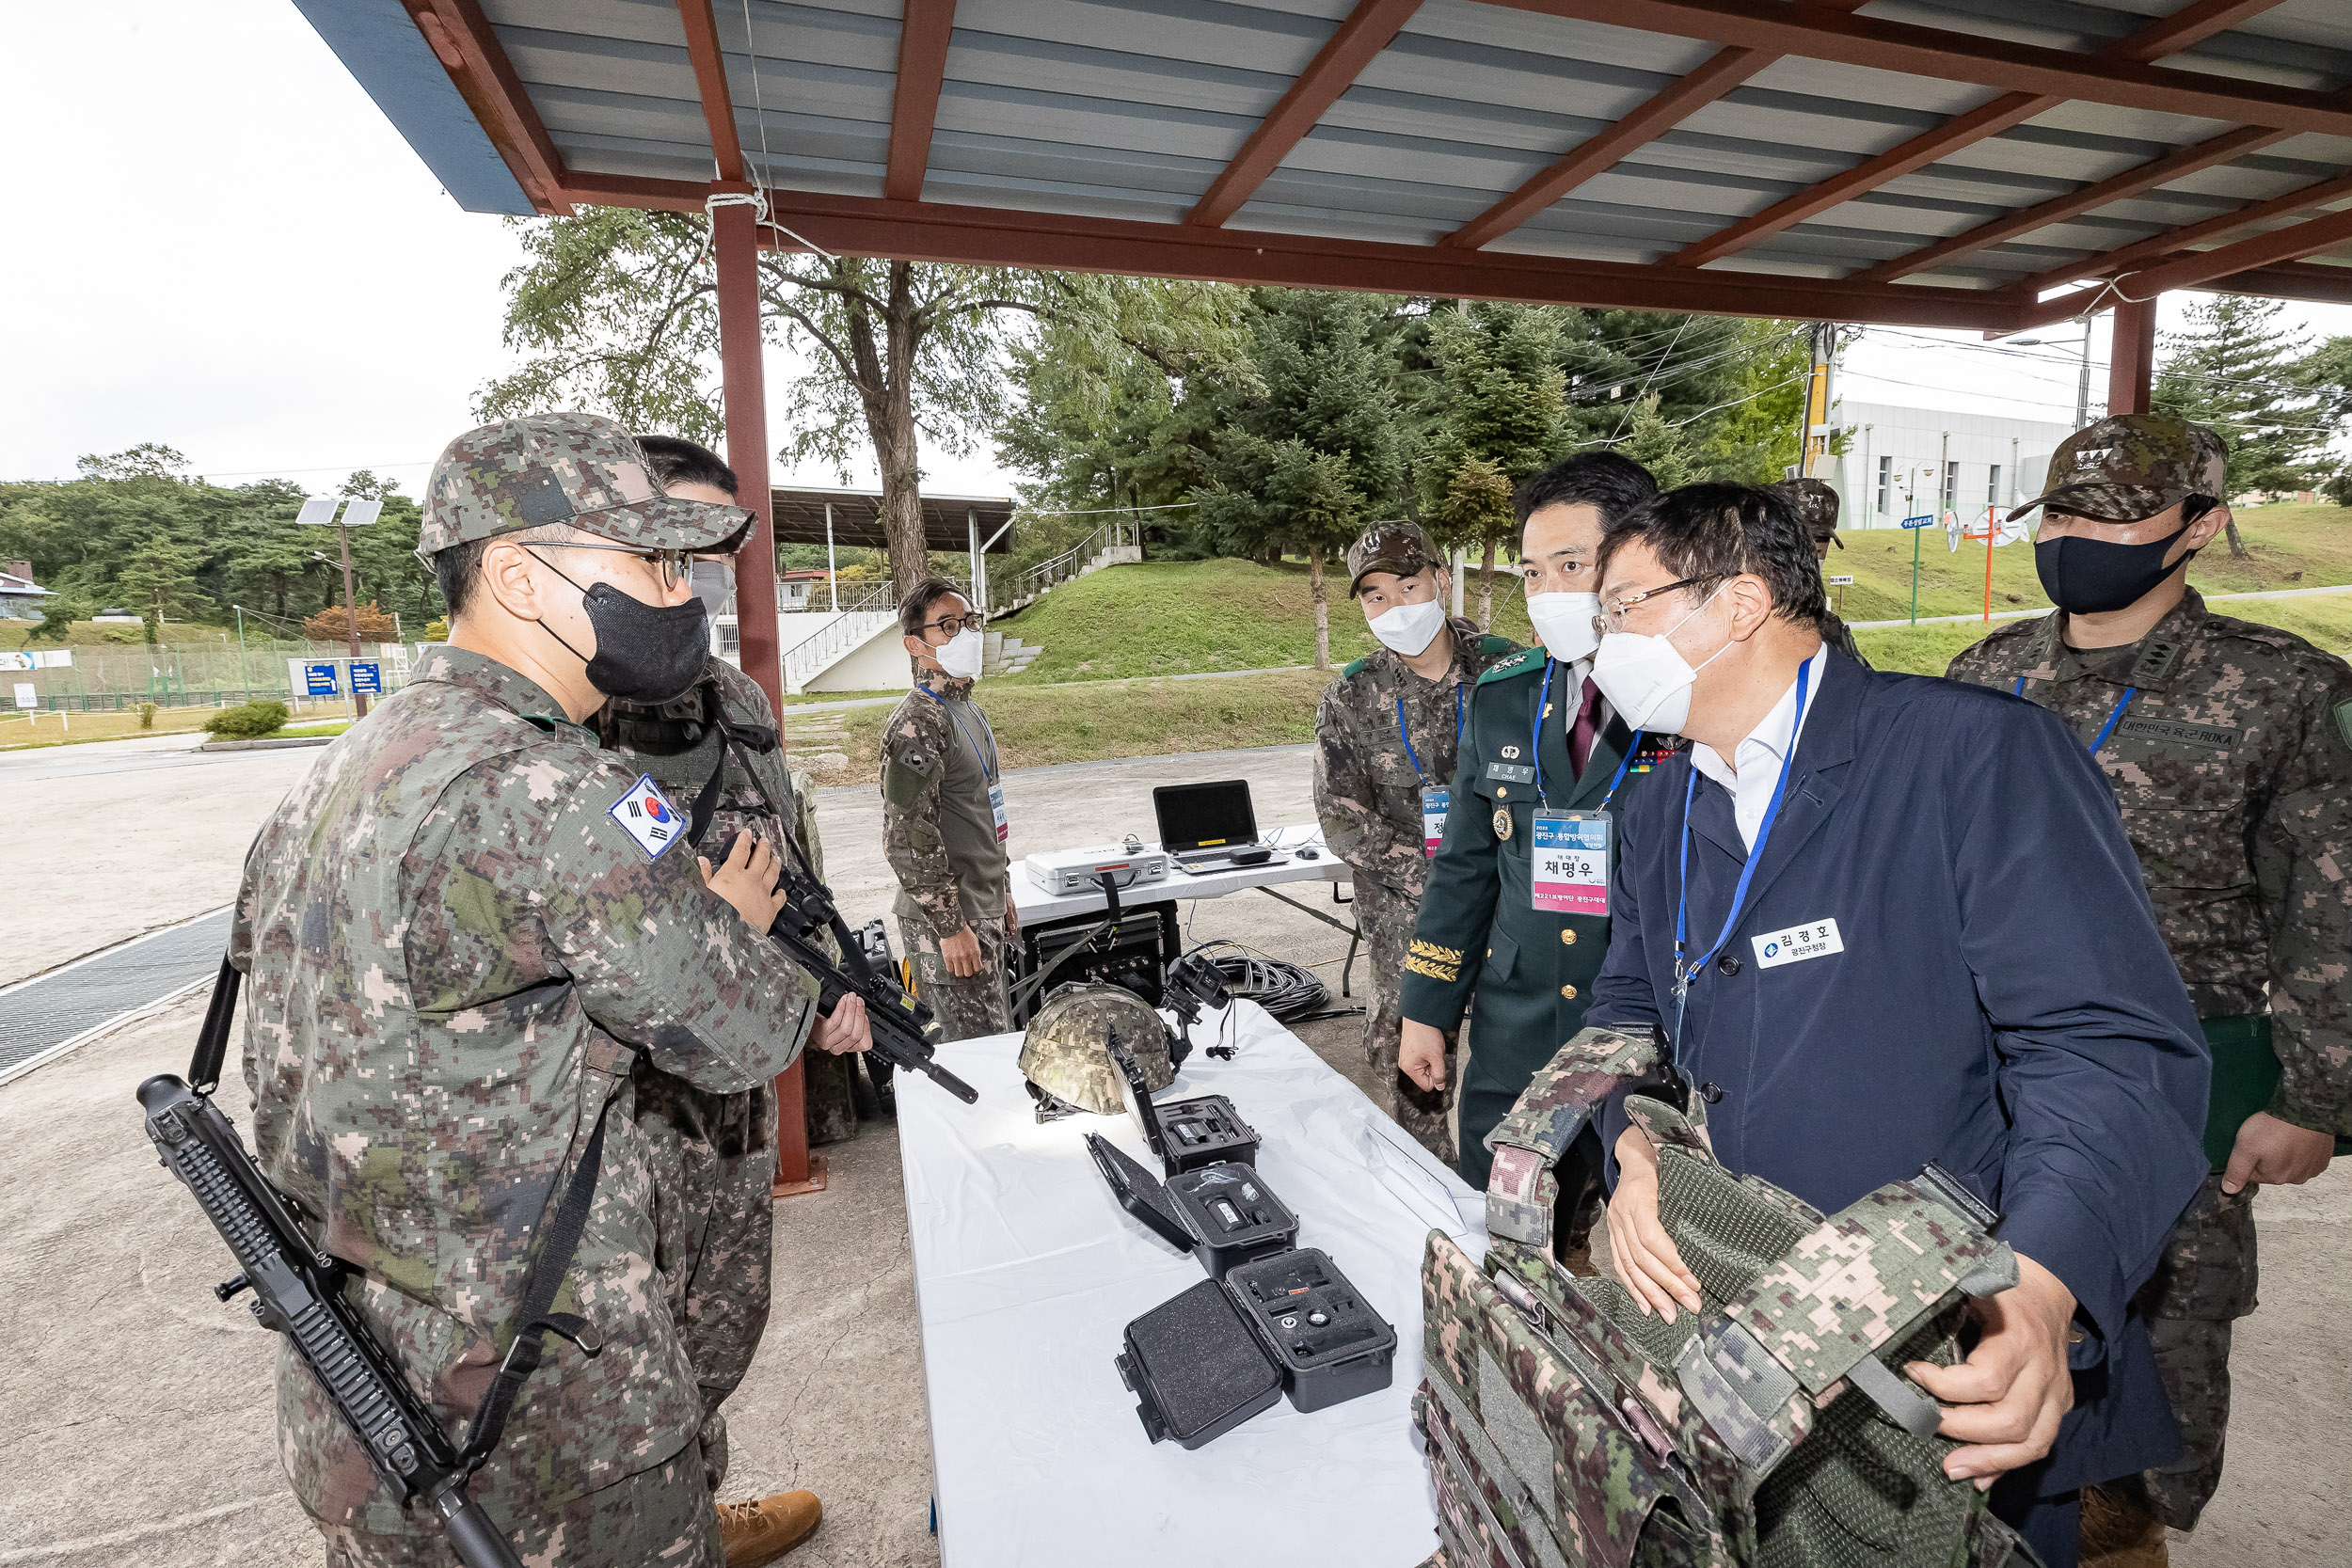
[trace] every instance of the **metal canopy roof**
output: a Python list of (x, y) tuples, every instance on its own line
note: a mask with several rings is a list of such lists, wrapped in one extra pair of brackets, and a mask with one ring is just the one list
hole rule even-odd
[[(828, 540), (828, 507), (831, 511), (832, 542), (843, 546), (887, 547), (881, 515), (882, 492), (871, 490), (777, 486), (771, 489), (774, 532), (777, 543), (825, 544)], [(1016, 508), (1011, 499), (924, 494), (921, 498), (927, 550), (955, 553), (968, 550), (974, 525), (987, 553), (1004, 553), (1011, 549), (1010, 530), (1006, 527)]]
[(767, 185), (775, 219), (825, 247), (850, 253), (1457, 295), (2016, 330), (2076, 312), (2094, 295), (2037, 296), (2080, 278), (2108, 303), (2182, 286), (2352, 302), (2352, 0), (295, 0), (453, 196), (471, 210), (562, 212), (585, 203), (699, 211), (712, 192)]

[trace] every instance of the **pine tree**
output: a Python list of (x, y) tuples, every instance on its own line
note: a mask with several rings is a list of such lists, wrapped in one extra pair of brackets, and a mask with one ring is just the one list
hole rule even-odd
[[(2329, 431), (2318, 397), (2305, 385), (2301, 367), (2312, 352), (2308, 334), (2282, 329), (2283, 302), (2226, 294), (2190, 304), (2184, 331), (2163, 334), (2152, 401), (2154, 410), (2218, 430), (2230, 448), (2227, 487), (2233, 493), (2313, 488), (2335, 467), (2324, 454)], [(2230, 554), (2241, 559), (2248, 555), (2233, 520), (2229, 528)]]
[(1468, 312), (1441, 311), (1429, 321), (1428, 346), (1438, 378), (1429, 396), (1437, 428), (1425, 459), (1417, 466), (1422, 506), (1436, 525), (1440, 545), (1481, 549), (1477, 622), (1491, 626), (1494, 567), (1498, 547), (1516, 538), (1516, 519), (1508, 502), (1512, 486), (1547, 466), (1560, 438), (1565, 378), (1557, 362), (1561, 350), (1558, 311), (1518, 305), (1477, 305)]
[(1700, 463), (1684, 430), (1668, 423), (1660, 414), (1658, 395), (1650, 394), (1638, 404), (1628, 423), (1625, 438), (1614, 448), (1623, 455), (1638, 463), (1649, 471), (1661, 491), (1693, 483), (1702, 477)]
[(1329, 668), (1328, 599), (1325, 562), (1373, 520), (1395, 514), (1401, 499), (1403, 413), (1391, 359), (1373, 340), (1377, 299), (1366, 295), (1265, 288), (1253, 292), (1249, 324), (1254, 386), (1235, 376), (1226, 392), (1223, 425), (1210, 442), (1210, 484), (1196, 491), (1202, 531), (1226, 553), (1258, 556), (1289, 548), (1304, 555), (1309, 562), (1316, 631), (1316, 668)]

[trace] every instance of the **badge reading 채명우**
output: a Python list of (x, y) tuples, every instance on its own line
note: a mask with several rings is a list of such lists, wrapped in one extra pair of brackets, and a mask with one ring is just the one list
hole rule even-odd
[(644, 774), (610, 807), (610, 814), (651, 859), (657, 859), (681, 836), (684, 828), (678, 814), (649, 777)]
[(1531, 872), (1532, 907), (1545, 912), (1607, 916), (1608, 912), (1612, 821), (1605, 813), (1538, 810), (1534, 815)]

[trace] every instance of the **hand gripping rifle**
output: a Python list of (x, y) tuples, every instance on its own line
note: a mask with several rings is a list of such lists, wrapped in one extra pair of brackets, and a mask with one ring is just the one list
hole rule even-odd
[(545, 1249), (525, 1288), (524, 1324), (476, 1415), (464, 1448), (453, 1447), (343, 1293), (347, 1264), (310, 1243), (285, 1200), (272, 1187), (228, 1117), (213, 1102), (241, 975), (225, 958), (190, 1069), (195, 1085), (167, 1073), (145, 1080), (136, 1092), (162, 1164), (184, 1182), (234, 1256), (242, 1273), (214, 1290), (222, 1302), (250, 1288), (251, 1309), (262, 1325), (286, 1335), (402, 1507), (422, 1497), (439, 1515), (455, 1556), (469, 1568), (521, 1568), (500, 1528), (467, 1492), (469, 1479), (496, 1446), (522, 1381), (540, 1364), (545, 1328), (562, 1333), (593, 1356), (602, 1349), (581, 1319), (548, 1310), (580, 1238), (599, 1168), (604, 1128), (601, 1117), (554, 1216)]
[[(934, 1037), (939, 1027), (930, 1008), (886, 975), (876, 972), (835, 906), (829, 889), (795, 867), (786, 865), (781, 880), (787, 899), (769, 933), (794, 960), (820, 982), (819, 1012), (829, 1017), (842, 999), (851, 994), (864, 999), (871, 1035), (871, 1054), (899, 1069), (921, 1073), (967, 1104), (977, 1101), (977, 1090), (934, 1061)], [(817, 940), (818, 933), (830, 930), (841, 954), (839, 965)], [(723, 846), (711, 863), (720, 864), (728, 846)]]

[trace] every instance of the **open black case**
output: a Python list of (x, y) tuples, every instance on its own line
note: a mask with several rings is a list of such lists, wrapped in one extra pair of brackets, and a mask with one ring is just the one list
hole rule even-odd
[(1126, 1386), (1138, 1397), (1138, 1416), (1152, 1442), (1171, 1438), (1186, 1449), (1199, 1448), (1269, 1407), (1286, 1392), (1295, 1409), (1309, 1413), (1390, 1386), (1397, 1336), (1319, 1249), (1295, 1247), (1298, 1221), (1251, 1166), (1226, 1161), (1175, 1172), (1166, 1183), (1099, 1134), (1088, 1133), (1089, 1150), (1120, 1206), (1167, 1243), (1198, 1257), (1211, 1277), (1127, 1324), (1116, 1365)]
[(1120, 1074), (1120, 1095), (1127, 1110), (1168, 1177), (1221, 1162), (1253, 1166), (1261, 1140), (1224, 1096), (1211, 1095), (1156, 1103), (1152, 1098), (1140, 1066), (1115, 1039), (1109, 1049)]

